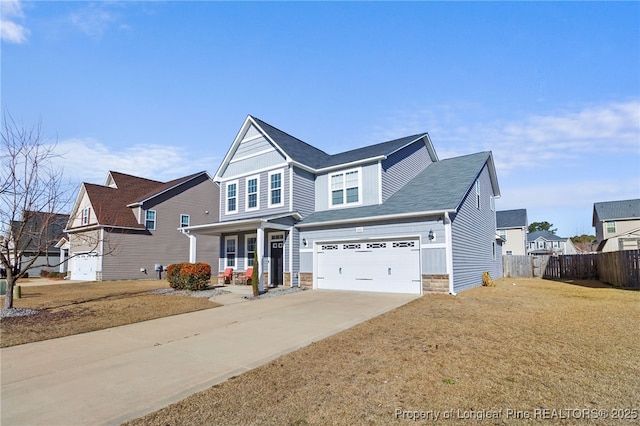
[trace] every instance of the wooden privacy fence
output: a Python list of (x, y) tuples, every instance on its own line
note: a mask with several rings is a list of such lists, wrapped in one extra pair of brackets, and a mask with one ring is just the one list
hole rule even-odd
[(595, 279), (618, 287), (634, 289), (640, 289), (640, 250), (628, 250), (604, 253), (577, 255), (543, 256), (503, 256), (503, 273), (505, 277), (529, 277), (553, 279)]

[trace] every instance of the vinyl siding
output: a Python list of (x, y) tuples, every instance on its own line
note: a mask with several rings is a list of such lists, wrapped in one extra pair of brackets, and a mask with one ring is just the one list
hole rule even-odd
[[(476, 200), (475, 185), (472, 186), (463, 201), (457, 213), (452, 219), (453, 280), (454, 291), (459, 291), (481, 285), (483, 272), (488, 271), (493, 279), (502, 277), (501, 246), (495, 241), (496, 227), (495, 211), (491, 211), (490, 196), (493, 195), (488, 169), (485, 164), (478, 178), (481, 196), (480, 209), (476, 209)], [(493, 260), (492, 243), (496, 242), (496, 260)]]
[[(327, 210), (331, 208), (347, 208), (374, 204), (378, 204), (379, 200), (379, 173), (378, 162), (358, 167), (361, 171), (361, 179), (362, 185), (360, 193), (361, 200), (361, 204), (343, 205), (339, 207), (329, 207), (329, 199), (330, 195), (329, 186), (329, 176), (340, 172), (340, 170), (335, 170), (331, 172), (316, 176), (315, 187), (315, 206), (317, 211)], [(347, 171), (355, 169), (357, 167), (350, 167), (343, 169)]]
[(314, 195), (315, 177), (312, 173), (295, 167), (293, 169), (293, 211), (297, 211), (303, 218), (315, 211), (315, 199)]
[[(281, 213), (289, 211), (289, 173), (287, 167), (278, 167), (274, 169), (261, 172), (257, 174), (252, 174), (233, 180), (233, 182), (237, 181), (237, 213), (226, 214), (226, 207), (227, 182), (222, 182), (221, 186), (219, 211), (220, 213), (220, 221), (236, 220), (249, 218), (260, 217)], [(269, 173), (273, 171), (282, 171), (282, 191), (281, 195), (283, 201), (282, 206), (274, 207), (268, 207), (268, 203), (270, 194), (270, 188)], [(254, 177), (259, 175), (259, 209), (246, 211), (246, 201), (247, 179)]]
[[(344, 227), (327, 227), (323, 229), (305, 229), (300, 231), (299, 240), (300, 248), (302, 238), (306, 239), (308, 248), (312, 248), (315, 241), (375, 239), (380, 238), (390, 238), (420, 235), (422, 247), (422, 270), (435, 271), (426, 273), (446, 273), (446, 258), (439, 252), (440, 248), (428, 248), (429, 245), (440, 245), (445, 243), (445, 232), (443, 223), (436, 218), (431, 218), (420, 221), (407, 221), (386, 222), (358, 227), (354, 226)], [(300, 267), (300, 272), (313, 272), (313, 252), (301, 252)], [(429, 243), (428, 236), (429, 231), (433, 231), (436, 236), (434, 244)]]
[(274, 150), (263, 154), (245, 158), (229, 164), (226, 169), (222, 178), (229, 178), (249, 174), (262, 169), (273, 166), (284, 164), (285, 159), (281, 154)]
[[(102, 258), (102, 280), (147, 278), (156, 276), (154, 269), (155, 264), (167, 265), (179, 262), (189, 262), (189, 238), (178, 231), (181, 214), (189, 214), (190, 224), (195, 225), (216, 222), (219, 198), (218, 187), (204, 175), (197, 179), (152, 199), (143, 205), (144, 210), (152, 209), (156, 211), (156, 229), (152, 231), (121, 231), (117, 229), (105, 233), (105, 251), (113, 250), (111, 254)], [(196, 241), (197, 245), (197, 261), (209, 263), (214, 271), (218, 269), (218, 237), (198, 236)], [(140, 272), (140, 268), (146, 268), (147, 274)]]
[(382, 201), (384, 202), (392, 195), (432, 162), (425, 144), (421, 141), (412, 144), (392, 154), (386, 159), (382, 161)]

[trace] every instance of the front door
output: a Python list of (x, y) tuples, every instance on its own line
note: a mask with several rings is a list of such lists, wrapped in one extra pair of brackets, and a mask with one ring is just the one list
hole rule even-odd
[(270, 257), (271, 255), (270, 264), (271, 264), (269, 277), (272, 286), (283, 285), (283, 241), (272, 241), (271, 246)]

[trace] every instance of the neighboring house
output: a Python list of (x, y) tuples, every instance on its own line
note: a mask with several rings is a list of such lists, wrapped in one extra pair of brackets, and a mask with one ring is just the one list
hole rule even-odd
[(526, 209), (515, 209), (515, 210), (496, 211), (497, 231), (498, 235), (505, 241), (503, 244), (503, 253), (507, 255), (527, 255), (527, 244), (528, 222)]
[(625, 250), (633, 250), (640, 249), (640, 199), (626, 200), (594, 203), (592, 225), (596, 230), (596, 244), (598, 245), (597, 252), (603, 252)]
[(534, 255), (562, 255), (577, 254), (577, 251), (573, 243), (570, 238), (562, 238), (548, 231), (536, 231), (528, 233), (527, 238), (528, 243), (527, 254)]
[(213, 178), (220, 184), (220, 222), (184, 228), (193, 241), (207, 235), (219, 236), (221, 240), (220, 269), (233, 268), (237, 281), (252, 264), (255, 252), (260, 263), (260, 285), (307, 286), (320, 289), (338, 289), (420, 294), (424, 291), (455, 292), (481, 284), (483, 272), (488, 271), (494, 278), (502, 276), (500, 240), (497, 236), (494, 198), (500, 195), (492, 154), (484, 152), (439, 161), (427, 132), (334, 155), (330, 155), (252, 116), (248, 116)]
[[(34, 265), (27, 270), (28, 276), (39, 276), (42, 270), (51, 271), (57, 270), (61, 262), (59, 249), (56, 244), (64, 235), (64, 229), (70, 215), (44, 212), (24, 211), (21, 220), (11, 222), (9, 238), (10, 242), (9, 246), (19, 251), (18, 256), (19, 261), (18, 268), (26, 267), (30, 264)], [(19, 242), (14, 240), (19, 237)]]
[[(70, 279), (96, 281), (104, 280), (152, 278), (157, 275), (156, 266), (189, 261), (188, 251), (191, 243), (177, 230), (183, 227), (218, 221), (219, 188), (205, 171), (167, 182), (160, 182), (112, 171), (108, 174), (104, 185), (82, 183), (67, 226)], [(217, 238), (202, 239), (198, 244), (199, 254), (197, 261), (209, 263), (213, 271), (217, 271), (219, 246)], [(60, 246), (64, 248), (65, 242), (60, 240)]]

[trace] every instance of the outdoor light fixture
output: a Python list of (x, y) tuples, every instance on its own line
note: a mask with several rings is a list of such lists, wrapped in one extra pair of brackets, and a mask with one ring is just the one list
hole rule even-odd
[(429, 241), (433, 241), (435, 238), (435, 236), (432, 230), (430, 230), (428, 234), (428, 237)]
[(303, 238), (302, 241), (303, 246), (307, 247), (305, 246), (307, 246), (307, 242), (305, 238)]

